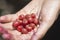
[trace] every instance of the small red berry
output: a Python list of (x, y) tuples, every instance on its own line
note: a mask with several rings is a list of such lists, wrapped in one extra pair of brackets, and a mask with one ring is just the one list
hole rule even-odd
[(33, 28), (28, 25), (26, 25), (26, 28), (28, 31), (29, 32), (32, 30), (32, 29)]
[(34, 22), (33, 23), (37, 25), (39, 23), (38, 19), (34, 19)]
[(27, 29), (29, 26), (30, 25), (26, 25), (25, 28)]
[(28, 22), (31, 23), (33, 22), (33, 18), (29, 17), (31, 18), (28, 18)]
[(22, 34), (27, 34), (28, 33), (27, 29), (23, 28), (22, 30)]
[(19, 20), (20, 25), (23, 24), (23, 21), (21, 20)]
[(31, 15), (32, 18), (36, 18), (36, 16), (33, 12)]
[(28, 20), (27, 19), (23, 19), (23, 25), (27, 25), (28, 24)]
[(33, 28), (31, 29), (34, 29), (36, 25), (33, 23), (32, 23), (29, 25)]
[(13, 24), (13, 27), (16, 28), (20, 25), (20, 22), (19, 21), (15, 21)]
[(26, 17), (25, 18), (27, 19), (31, 17), (32, 16), (28, 14), (24, 16)]
[(23, 20), (25, 17), (22, 13), (19, 17), (20, 20)]
[(17, 27), (17, 29), (20, 33), (22, 31), (23, 25), (22, 27), (21, 25)]

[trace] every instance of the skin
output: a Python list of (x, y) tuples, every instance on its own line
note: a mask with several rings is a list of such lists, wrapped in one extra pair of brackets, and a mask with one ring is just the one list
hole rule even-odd
[[(14, 38), (10, 40), (36, 40), (40, 39), (45, 35), (48, 30), (52, 25), (57, 18), (59, 14), (58, 13), (60, 6), (59, 7), (60, 3), (60, 0), (32, 0), (31, 2), (22, 9), (15, 14), (12, 14), (1, 16), (0, 19), (1, 24), (0, 25), (6, 29), (11, 35), (12, 33), (12, 38)], [(21, 14), (30, 14), (28, 13), (32, 14), (30, 13), (35, 13), (37, 17), (37, 18), (41, 19), (38, 21), (41, 21), (40, 26), (39, 25), (32, 31), (27, 34), (22, 34), (16, 30), (13, 30), (12, 24), (15, 19)], [(40, 16), (39, 17), (39, 15), (40, 15)]]

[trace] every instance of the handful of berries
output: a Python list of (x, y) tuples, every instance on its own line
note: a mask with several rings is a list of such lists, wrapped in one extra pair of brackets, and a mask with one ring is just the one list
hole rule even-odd
[(23, 34), (26, 34), (34, 29), (39, 23), (38, 19), (37, 19), (35, 14), (33, 12), (32, 14), (22, 15), (24, 14), (20, 15), (19, 15), (18, 19), (16, 19), (13, 23), (13, 28), (17, 30)]

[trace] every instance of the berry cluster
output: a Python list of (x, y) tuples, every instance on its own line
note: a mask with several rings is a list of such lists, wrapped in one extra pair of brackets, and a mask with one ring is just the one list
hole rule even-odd
[(29, 32), (35, 28), (39, 23), (38, 19), (37, 19), (35, 14), (33, 12), (32, 14), (22, 15), (24, 14), (20, 15), (19, 15), (18, 19), (16, 19), (13, 23), (13, 28), (17, 30), (23, 34), (25, 34)]
[(0, 25), (0, 37), (1, 35), (3, 39), (6, 40), (10, 40), (11, 38), (11, 34), (7, 33), (9, 32), (7, 31), (2, 27)]

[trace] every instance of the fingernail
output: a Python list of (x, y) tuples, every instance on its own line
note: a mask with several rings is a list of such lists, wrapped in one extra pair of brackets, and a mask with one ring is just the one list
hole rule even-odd
[(0, 18), (0, 22), (4, 22), (5, 21), (7, 17), (5, 16), (1, 16)]
[(6, 18), (6, 16), (2, 16), (1, 15), (0, 20), (5, 20)]

